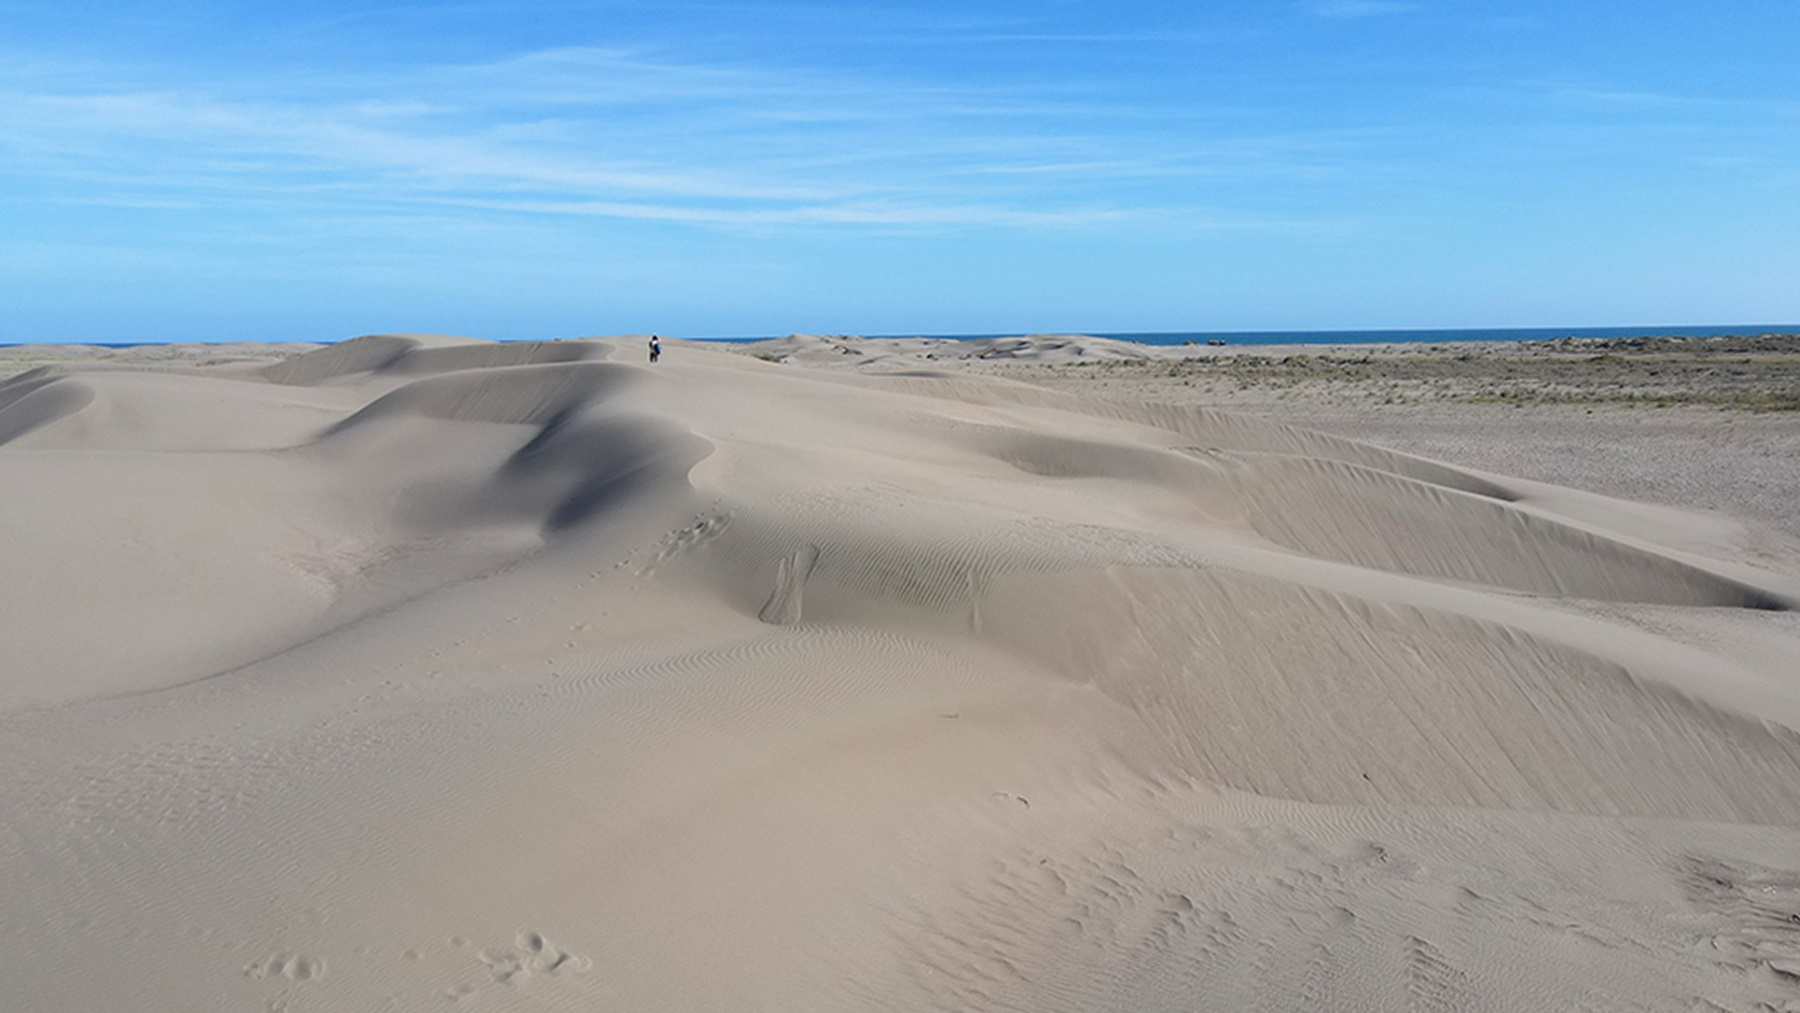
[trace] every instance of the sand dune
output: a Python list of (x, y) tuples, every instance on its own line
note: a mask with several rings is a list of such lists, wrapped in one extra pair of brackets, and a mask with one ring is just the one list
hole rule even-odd
[[(9, 832), (0, 836), (0, 977), (17, 1009), (1545, 1009), (1779, 1008), (1800, 998), (1800, 687), (1790, 666), (1800, 579), (1670, 538), (1680, 518), (1229, 413), (1096, 399), (988, 377), (920, 372), (921, 347), (796, 338), (739, 352), (678, 342), (652, 367), (634, 340), (506, 344), (395, 334), (322, 347), (276, 362), (56, 363), (0, 382), (0, 755)], [(1095, 339), (1001, 339), (959, 352), (1038, 361), (1118, 352)], [(1710, 651), (1691, 631), (1710, 629), (1776, 646), (1760, 653)], [(816, 368), (881, 353), (895, 369)]]
[(5, 413), (0, 420), (0, 443), (8, 442), (33, 430), (84, 408), (93, 398), (93, 388), (76, 380), (55, 375), (46, 367), (13, 377), (0, 386), (0, 411)]

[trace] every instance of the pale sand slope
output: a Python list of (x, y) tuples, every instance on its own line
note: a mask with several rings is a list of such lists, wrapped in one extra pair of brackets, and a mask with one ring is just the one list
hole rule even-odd
[(1481, 474), (1223, 412), (1103, 402), (996, 380), (832, 372), (677, 344), (652, 368), (635, 340), (498, 346), (455, 339), (380, 336), (328, 347), (275, 366), (51, 368), (0, 384), (0, 765), (0, 1005), (18, 1010), (1167, 1009), (1780, 1009), (1800, 998), (1800, 677), (1569, 607), (1575, 600), (1739, 625), (1795, 607), (1800, 578), (1698, 550), (1672, 512)]

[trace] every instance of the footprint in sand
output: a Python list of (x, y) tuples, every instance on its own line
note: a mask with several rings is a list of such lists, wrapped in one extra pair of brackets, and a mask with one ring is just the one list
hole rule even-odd
[(307, 981), (323, 977), (327, 964), (323, 959), (276, 953), (265, 959), (247, 965), (244, 970), (245, 976), (257, 979), (284, 978), (291, 981)]
[(593, 964), (590, 958), (563, 950), (538, 931), (519, 930), (512, 947), (482, 950), (478, 955), (494, 981), (504, 984), (516, 984), (537, 974), (559, 975), (584, 973), (592, 969)]

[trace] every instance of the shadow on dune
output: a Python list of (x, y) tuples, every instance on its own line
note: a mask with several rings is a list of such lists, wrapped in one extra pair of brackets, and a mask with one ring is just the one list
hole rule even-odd
[(387, 393), (321, 434), (319, 445), (327, 447), (380, 432), (382, 441), (399, 440), (380, 453), (405, 457), (407, 444), (437, 444), (455, 437), (455, 430), (436, 425), (443, 422), (534, 428), (523, 444), (492, 468), (467, 481), (415, 490), (405, 506), (411, 521), (437, 529), (496, 523), (531, 524), (550, 534), (577, 527), (657, 489), (685, 489), (687, 471), (711, 452), (711, 443), (658, 418), (619, 408), (614, 397), (647, 377), (635, 366), (573, 360), (549, 364), (468, 368), (419, 379)]
[(553, 533), (582, 525), (653, 489), (684, 484), (687, 471), (711, 452), (711, 443), (655, 420), (596, 416), (570, 410), (547, 423), (526, 446), (506, 462), (491, 489), (496, 497), (512, 497), (531, 487), (551, 488), (554, 505), (545, 512), (545, 529)]
[(0, 446), (41, 427), (78, 412), (93, 401), (95, 394), (91, 387), (73, 378), (62, 375), (49, 367), (42, 367), (19, 375), (0, 383)]

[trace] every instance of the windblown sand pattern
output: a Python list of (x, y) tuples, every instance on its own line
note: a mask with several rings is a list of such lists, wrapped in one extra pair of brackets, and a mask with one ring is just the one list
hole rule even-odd
[[(990, 377), (827, 367), (848, 354), (826, 339), (788, 339), (777, 362), (677, 343), (652, 367), (633, 341), (509, 344), (390, 334), (327, 346), (275, 362), (62, 361), (0, 381), (0, 808), (0, 989), (6, 1009), (521, 1010), (666, 1009), (1785, 1009), (1800, 998), (1800, 577), (1668, 539), (1670, 520), (1600, 496), (1460, 468), (1318, 433), (1203, 408), (1108, 401)], [(1028, 362), (1116, 354), (1110, 342), (1058, 337), (993, 347)], [(1775, 647), (1717, 651), (1695, 629)]]

